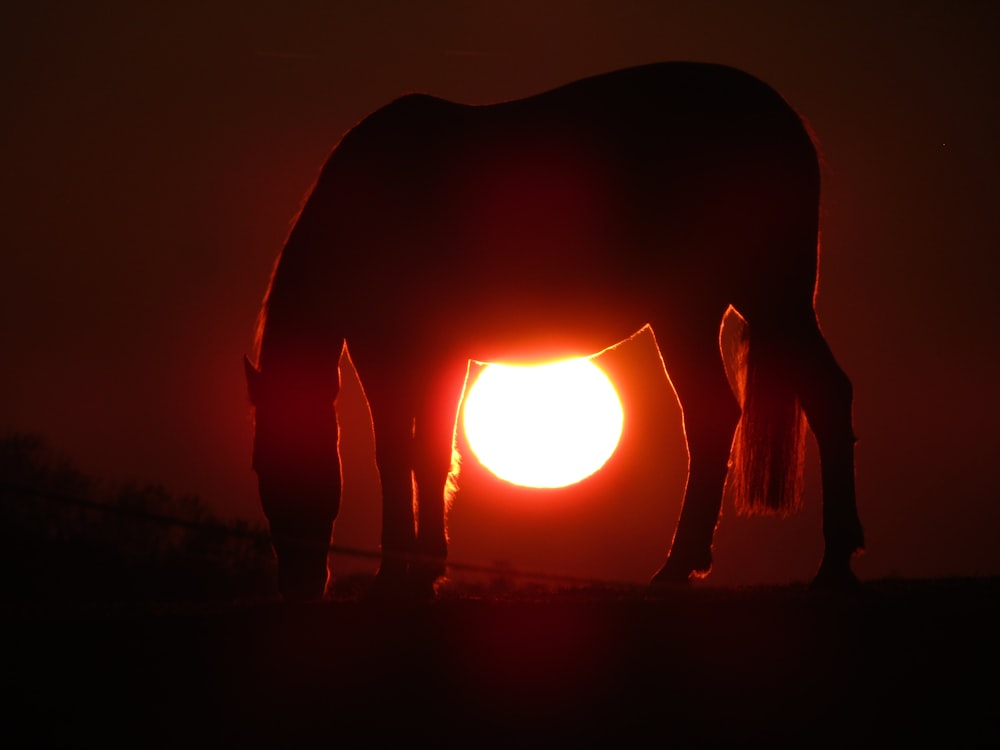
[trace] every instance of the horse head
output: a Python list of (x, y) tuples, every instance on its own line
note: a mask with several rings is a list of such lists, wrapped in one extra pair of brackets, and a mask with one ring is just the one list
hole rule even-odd
[(310, 387), (286, 372), (276, 375), (263, 372), (245, 358), (244, 362), (249, 396), (253, 409), (253, 467), (257, 475), (261, 504), (270, 524), (272, 544), (279, 559), (279, 586), (285, 599), (320, 598), (328, 581), (327, 560), (333, 521), (339, 509), (341, 474), (338, 452), (338, 426), (334, 409), (335, 392), (327, 388)]

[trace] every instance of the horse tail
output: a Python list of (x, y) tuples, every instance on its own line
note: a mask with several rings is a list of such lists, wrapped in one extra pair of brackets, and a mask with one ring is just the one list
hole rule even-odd
[(806, 419), (793, 383), (793, 368), (789, 358), (793, 355), (777, 329), (745, 321), (737, 354), (736, 378), (742, 411), (733, 442), (730, 483), (737, 512), (743, 514), (788, 515), (798, 510), (801, 504), (805, 453)]

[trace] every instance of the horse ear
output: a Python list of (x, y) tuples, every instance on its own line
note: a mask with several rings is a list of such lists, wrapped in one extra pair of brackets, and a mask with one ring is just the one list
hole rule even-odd
[(261, 387), (260, 379), (261, 379), (260, 370), (252, 363), (246, 355), (244, 355), (244, 366), (247, 383), (249, 397), (252, 404), (257, 405)]

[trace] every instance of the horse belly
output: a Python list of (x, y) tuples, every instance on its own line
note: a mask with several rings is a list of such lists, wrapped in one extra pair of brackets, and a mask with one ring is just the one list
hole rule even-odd
[(463, 336), (470, 341), (471, 357), (483, 361), (525, 362), (591, 355), (631, 335), (647, 322), (635, 308), (640, 291), (629, 284), (635, 262), (634, 248), (623, 246), (622, 219), (608, 181), (598, 170), (579, 161), (556, 165), (541, 163), (515, 165), (474, 186), (463, 213), (452, 220), (458, 230), (452, 267), (460, 270), (443, 294), (453, 299), (456, 317), (462, 321)]

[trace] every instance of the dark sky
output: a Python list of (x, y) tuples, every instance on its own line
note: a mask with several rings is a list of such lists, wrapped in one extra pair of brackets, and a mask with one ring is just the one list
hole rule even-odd
[[(249, 464), (250, 434), (241, 363), (272, 264), (294, 214), (329, 150), (350, 125), (401, 93), (423, 91), (476, 104), (524, 96), (580, 77), (638, 63), (670, 59), (713, 61), (739, 66), (771, 83), (808, 119), (819, 138), (824, 161), (823, 256), (818, 308), (825, 333), (855, 384), (859, 501), (870, 550), (856, 565), (863, 577), (1000, 574), (996, 347), (993, 343), (999, 240), (1000, 6), (992, 2), (511, 2), (249, 2), (179, 3), (154, 1), (142, 3), (17, 3), (0, 29), (0, 227), (4, 288), (0, 301), (0, 430), (41, 433), (88, 471), (110, 478), (163, 482), (175, 492), (196, 492), (226, 517), (261, 519)], [(676, 520), (684, 462), (677, 408), (654, 385), (638, 379), (634, 419), (647, 432), (597, 485), (555, 495), (503, 494), (469, 461), (452, 528), (454, 558), (642, 581), (661, 563)], [(808, 579), (821, 554), (816, 467), (812, 458), (806, 512), (790, 521), (744, 520), (726, 507), (719, 532), (714, 583)], [(356, 384), (349, 383), (343, 400), (347, 494), (337, 542), (373, 548), (377, 518), (371, 448)], [(652, 367), (651, 353), (641, 342), (626, 356)]]

